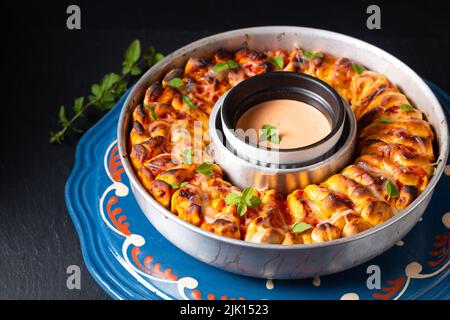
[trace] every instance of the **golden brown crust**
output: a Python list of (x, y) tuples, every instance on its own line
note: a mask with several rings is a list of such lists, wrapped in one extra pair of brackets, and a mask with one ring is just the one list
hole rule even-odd
[[(205, 58), (189, 58), (183, 69), (174, 69), (147, 88), (143, 102), (136, 107), (133, 113), (133, 123), (129, 138), (131, 163), (143, 185), (155, 199), (182, 219), (211, 232), (228, 237), (259, 243), (296, 244), (324, 242), (356, 234), (384, 222), (409, 205), (426, 187), (434, 169), (433, 131), (420, 110), (411, 105), (406, 96), (384, 76), (372, 71), (357, 72), (354, 63), (346, 58), (338, 58), (320, 51), (308, 52), (301, 49), (257, 51), (244, 48), (235, 52), (220, 50)], [(197, 172), (198, 164), (188, 164), (183, 154), (190, 148), (197, 120), (204, 132), (208, 129), (208, 118), (214, 104), (221, 95), (244, 79), (268, 71), (280, 70), (273, 61), (274, 56), (282, 61), (282, 70), (305, 73), (322, 79), (335, 88), (351, 105), (358, 123), (358, 148), (356, 161), (319, 185), (310, 185), (303, 189), (295, 190), (285, 198), (275, 190), (253, 190), (253, 195), (260, 198), (261, 204), (255, 208), (249, 208), (241, 218), (237, 211), (237, 206), (226, 203), (225, 198), (231, 193), (239, 193), (239, 189), (224, 180), (222, 170), (214, 164), (210, 176)], [(237, 65), (227, 70), (215, 72), (213, 67), (218, 63), (227, 63), (233, 60)], [(208, 156), (204, 151), (207, 141), (203, 141), (193, 156), (208, 161)], [(297, 223), (310, 224), (310, 228), (296, 234), (292, 227)], [(169, 81), (175, 78), (182, 78), (183, 86), (171, 87)]]

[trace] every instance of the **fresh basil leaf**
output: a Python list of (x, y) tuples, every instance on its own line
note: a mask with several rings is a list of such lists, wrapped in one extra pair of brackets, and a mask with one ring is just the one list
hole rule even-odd
[(122, 74), (124, 75), (128, 75), (126, 74), (130, 73), (132, 66), (131, 64), (127, 63), (124, 62), (123, 65), (122, 70)]
[(231, 193), (225, 198), (225, 202), (230, 205), (236, 205), (240, 203), (241, 201), (241, 196), (235, 193)]
[(261, 142), (265, 142), (264, 141), (268, 140), (268, 137), (266, 132), (265, 132), (261, 134), (259, 138), (260, 143)]
[(136, 62), (137, 62), (140, 56), (141, 52), (141, 47), (140, 42), (137, 38), (136, 40), (134, 40), (126, 50), (124, 54), (124, 60), (132, 65)]
[(403, 111), (414, 111), (414, 109), (411, 105), (407, 104), (402, 104), (404, 105), (401, 105), (400, 109)]
[(354, 62), (353, 67), (354, 71), (358, 74), (362, 74), (364, 70), (364, 67), (358, 64), (355, 64)]
[(116, 99), (120, 98), (127, 89), (128, 83), (128, 81), (124, 79), (123, 79), (118, 82), (117, 82), (113, 91), (114, 95), (115, 95)]
[(146, 63), (148, 67), (151, 67), (155, 64), (163, 59), (164, 59), (164, 55), (160, 53), (155, 51), (154, 47), (149, 47), (146, 51), (143, 58)]
[(197, 167), (195, 171), (198, 173), (202, 174), (206, 176), (212, 176), (213, 174), (213, 165), (212, 163), (207, 161), (208, 162), (205, 162), (198, 167)]
[(296, 222), (292, 228), (292, 232), (298, 234), (304, 232), (309, 229), (313, 227), (312, 226), (306, 223), (301, 222)]
[(250, 200), (253, 195), (253, 188), (249, 187), (245, 187), (242, 193), (242, 200), (245, 204), (246, 203)]
[(394, 120), (389, 118), (383, 117), (380, 118), (375, 121), (378, 123), (393, 123), (394, 121)]
[(220, 62), (218, 63), (213, 66), (213, 70), (216, 74), (217, 73), (231, 69), (234, 69), (239, 68), (239, 64), (233, 60), (226, 60), (228, 61)]
[(282, 56), (278, 55), (276, 56), (275, 56), (270, 60), (272, 64), (276, 67), (276, 69), (280, 70), (284, 68), (284, 60)]
[(63, 142), (64, 138), (62, 131), (56, 132), (56, 133), (52, 131), (50, 133), (50, 143), (54, 143), (61, 144)]
[(240, 216), (243, 216), (247, 211), (247, 205), (244, 203), (239, 203), (237, 207), (237, 211)]
[(100, 84), (102, 91), (105, 91), (111, 89), (111, 87), (121, 79), (121, 78), (118, 74), (114, 73), (110, 73), (106, 75), (105, 75)]
[(246, 204), (252, 208), (257, 208), (262, 202), (260, 198), (254, 195), (252, 195), (252, 196), (248, 202)]
[(164, 55), (163, 54), (158, 52), (157, 54), (156, 52), (154, 59), (154, 63), (156, 63), (164, 59)]
[(59, 123), (64, 127), (69, 127), (69, 122), (66, 116), (65, 108), (62, 104), (59, 111)]
[(111, 102), (115, 100), (115, 95), (110, 91), (108, 91), (104, 93), (102, 99), (105, 102)]
[(261, 142), (268, 140), (272, 143), (277, 144), (279, 144), (281, 139), (280, 138), (278, 134), (276, 132), (277, 128), (269, 124), (265, 124), (262, 128), (263, 133), (260, 135), (259, 140)]
[(272, 130), (277, 128), (269, 124), (265, 124), (262, 126), (262, 130)]
[(270, 138), (270, 142), (274, 144), (280, 144), (280, 140), (281, 140), (278, 134), (272, 134)]
[(173, 183), (168, 183), (172, 188), (173, 189), (178, 189), (187, 185), (189, 183), (187, 182), (175, 183), (175, 182)]
[(182, 98), (183, 103), (187, 105), (190, 109), (195, 109), (196, 107), (196, 106), (189, 97), (190, 96), (184, 95)]
[(73, 109), (75, 113), (80, 113), (82, 109), (84, 102), (84, 97), (79, 97), (74, 100), (74, 102)]
[(157, 120), (158, 118), (158, 117), (155, 111), (155, 107), (152, 105), (147, 105), (148, 110), (149, 109), (151, 117), (154, 119), (152, 120)]
[(93, 84), (91, 87), (91, 91), (94, 96), (98, 98), (101, 97), (102, 93), (101, 87), (97, 84)]
[(176, 77), (172, 79), (166, 84), (171, 87), (176, 88), (184, 86), (184, 83), (182, 79), (177, 77)]
[(324, 57), (323, 53), (310, 51), (306, 50), (307, 51), (303, 51), (303, 55), (307, 57), (308, 58), (324, 58)]
[(131, 75), (138, 75), (142, 73), (142, 70), (137, 66), (133, 66), (130, 71)]
[(388, 181), (386, 185), (386, 191), (388, 196), (388, 200), (390, 200), (390, 198), (395, 198), (399, 197), (399, 191), (397, 185), (393, 183), (390, 181)]

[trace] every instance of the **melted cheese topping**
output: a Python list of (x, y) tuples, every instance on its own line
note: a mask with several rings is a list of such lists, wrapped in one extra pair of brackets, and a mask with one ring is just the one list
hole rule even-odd
[[(384, 222), (409, 205), (426, 187), (434, 168), (433, 131), (419, 109), (412, 107), (406, 96), (382, 74), (366, 70), (359, 74), (354, 70), (352, 61), (346, 58), (338, 58), (322, 52), (306, 53), (299, 47), (292, 50), (273, 50), (259, 51), (244, 49), (234, 52), (220, 50), (204, 58), (190, 58), (183, 69), (173, 69), (160, 81), (154, 83), (147, 89), (143, 102), (133, 111), (133, 125), (129, 138), (131, 164), (143, 185), (156, 200), (179, 217), (197, 226), (220, 235), (260, 243), (298, 244), (328, 241), (352, 235)], [(253, 196), (261, 198), (261, 204), (253, 208), (248, 206), (241, 217), (237, 211), (238, 203), (227, 203), (226, 198), (231, 193), (240, 194), (240, 190), (224, 180), (221, 169), (216, 165), (212, 166), (211, 174), (197, 173), (198, 164), (187, 160), (184, 153), (192, 147), (187, 136), (192, 138), (197, 120), (205, 131), (208, 127), (208, 117), (217, 99), (233, 86), (249, 77), (268, 71), (280, 70), (280, 63), (274, 64), (274, 57), (282, 61), (281, 70), (304, 73), (320, 78), (336, 89), (351, 105), (358, 122), (359, 136), (356, 161), (319, 185), (312, 185), (294, 191), (285, 198), (275, 190), (253, 190)], [(174, 77), (180, 77), (185, 85), (175, 88), (169, 87), (168, 82)], [(296, 233), (291, 230), (298, 222), (311, 225), (301, 233)], [(214, 67), (219, 64), (230, 66), (219, 71)], [(201, 149), (205, 149), (205, 143), (201, 143)], [(176, 153), (175, 161), (171, 154)]]

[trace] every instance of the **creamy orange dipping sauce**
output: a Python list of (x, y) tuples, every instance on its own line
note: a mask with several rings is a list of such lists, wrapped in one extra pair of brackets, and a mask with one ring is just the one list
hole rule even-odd
[[(312, 144), (326, 137), (331, 131), (331, 125), (323, 113), (314, 107), (306, 103), (300, 101), (287, 99), (278, 99), (274, 100), (266, 101), (256, 105), (245, 112), (239, 119), (235, 129), (242, 129), (253, 144), (265, 145), (272, 147), (283, 149), (289, 149), (307, 146)], [(259, 141), (259, 137), (263, 133), (262, 126), (269, 125), (276, 127), (280, 140), (280, 144), (268, 143)], [(250, 128), (256, 130), (257, 134), (255, 135), (248, 134)]]

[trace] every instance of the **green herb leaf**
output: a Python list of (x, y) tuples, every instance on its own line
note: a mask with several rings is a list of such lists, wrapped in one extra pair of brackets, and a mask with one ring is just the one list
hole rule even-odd
[(260, 136), (259, 139), (260, 142), (264, 142), (264, 141), (268, 140), (267, 132), (263, 132)]
[(239, 68), (239, 64), (236, 61), (232, 60), (226, 60), (228, 61), (220, 62), (218, 63), (213, 66), (213, 70), (216, 74), (217, 73), (231, 69), (234, 69)]
[(79, 97), (74, 100), (74, 102), (73, 109), (75, 113), (77, 113), (81, 112), (84, 102), (84, 97)]
[(190, 109), (195, 109), (197, 107), (187, 95), (184, 95), (182, 98), (183, 103), (187, 105)]
[(407, 104), (402, 104), (404, 105), (401, 105), (400, 109), (403, 111), (414, 111), (414, 109), (411, 105)]
[(54, 143), (61, 144), (64, 139), (63, 132), (64, 134), (64, 131), (60, 131), (56, 133), (51, 131), (50, 134), (50, 140), (49, 138), (50, 143)]
[(147, 105), (148, 110), (149, 108), (150, 114), (153, 120), (157, 120), (158, 118), (158, 117), (155, 111), (155, 107), (152, 105)]
[(230, 205), (235, 205), (239, 204), (241, 200), (241, 196), (235, 193), (231, 193), (225, 198), (225, 202)]
[(383, 117), (380, 118), (375, 121), (378, 123), (393, 123), (394, 121), (394, 120), (389, 118)]
[(187, 148), (183, 153), (183, 162), (189, 165), (191, 165), (193, 163), (194, 155), (194, 150), (191, 146), (191, 148)]
[(91, 91), (93, 95), (97, 98), (100, 98), (102, 94), (102, 92), (101, 87), (97, 84), (93, 84), (91, 87)]
[(177, 77), (176, 77), (172, 79), (166, 84), (171, 87), (176, 88), (184, 86), (184, 83), (182, 79)]
[(154, 64), (164, 59), (164, 55), (161, 53), (156, 53), (154, 57)]
[(140, 41), (137, 39), (135, 39), (126, 50), (124, 54), (124, 59), (133, 63), (137, 62), (140, 56), (141, 52), (141, 48)]
[(237, 211), (240, 216), (246, 215), (244, 214), (247, 212), (247, 208), (248, 209), (246, 204), (244, 203), (239, 203), (237, 207)]
[(390, 181), (388, 181), (386, 185), (386, 191), (388, 196), (388, 200), (390, 200), (390, 198), (395, 198), (399, 197), (399, 191), (397, 185), (393, 183)]
[(177, 189), (185, 186), (189, 183), (187, 182), (182, 182), (180, 183), (169, 183), (169, 184), (172, 188), (173, 189)]
[(137, 66), (133, 66), (130, 71), (131, 75), (138, 75), (142, 73), (142, 70)]
[(262, 128), (263, 133), (260, 135), (259, 140), (261, 142), (268, 140), (269, 141), (272, 143), (277, 144), (279, 144), (281, 139), (277, 133), (277, 128), (269, 124), (265, 124)]
[(253, 188), (249, 187), (247, 187), (243, 190), (241, 202), (245, 203), (248, 206), (252, 208), (254, 208), (258, 207), (261, 203), (261, 202), (260, 198), (254, 195), (253, 192), (254, 191)]
[(363, 73), (364, 69), (364, 67), (358, 64), (355, 64), (354, 62), (353, 67), (354, 71), (358, 74), (359, 74)]
[(275, 56), (270, 60), (273, 65), (279, 70), (283, 69), (284, 67), (284, 60), (282, 56), (278, 55), (276, 56)]
[(278, 135), (274, 133), (275, 134), (272, 134), (270, 138), (270, 142), (274, 144), (280, 144), (280, 140), (281, 140), (279, 136), (280, 135)]
[(112, 91), (117, 99), (120, 98), (127, 89), (128, 85), (128, 81), (124, 79), (122, 79), (116, 83)]
[(253, 194), (253, 188), (249, 187), (248, 187), (244, 188), (244, 189), (242, 193), (242, 200), (245, 204), (246, 203), (249, 201)]
[(249, 187), (247, 187), (242, 191), (241, 195), (239, 195), (235, 193), (231, 193), (225, 198), (225, 202), (230, 205), (237, 205), (237, 211), (240, 216), (244, 215), (247, 211), (248, 207), (254, 208), (258, 207), (261, 203), (261, 202), (260, 198), (254, 195), (253, 192), (253, 188)]
[(245, 203), (252, 208), (255, 208), (259, 206), (262, 202), (260, 198), (254, 195), (252, 195), (252, 196), (248, 202)]
[(312, 226), (306, 223), (301, 222), (296, 222), (292, 228), (292, 232), (298, 234), (303, 232), (311, 228), (312, 228)]
[(64, 127), (69, 127), (69, 122), (66, 116), (65, 108), (63, 105), (60, 107), (59, 114), (59, 123)]
[(117, 74), (115, 73), (110, 73), (106, 75), (103, 78), (100, 85), (104, 92), (105, 91), (111, 89), (112, 86), (122, 78)]
[(310, 51), (303, 51), (303, 55), (308, 58), (310, 59), (311, 58), (324, 58), (324, 57), (323, 53)]
[[(73, 108), (74, 114), (71, 119), (67, 119), (66, 110), (62, 106), (59, 111), (59, 122), (62, 128), (56, 132), (50, 132), (50, 142), (55, 143), (60, 143), (64, 140), (64, 136), (70, 128), (71, 131), (82, 132), (73, 126), (74, 121), (83, 116), (84, 111), (89, 107), (93, 106), (102, 111), (110, 110), (116, 103), (117, 99), (123, 95), (128, 88), (129, 80), (134, 76), (141, 74), (143, 71), (141, 67), (144, 62), (150, 67), (165, 57), (152, 47), (148, 48), (143, 58), (140, 61), (141, 51), (141, 46), (140, 41), (136, 39), (130, 45), (124, 52), (124, 59), (122, 63), (122, 75), (117, 74), (112, 72), (105, 75), (98, 84), (96, 83), (91, 86), (91, 94), (87, 95), (86, 103), (84, 97), (79, 97), (74, 100)], [(156, 120), (157, 116), (153, 109), (151, 112), (152, 117)]]
[(103, 94), (102, 101), (107, 102), (111, 102), (115, 100), (115, 96), (111, 91), (107, 91)]
[(198, 167), (197, 167), (195, 171), (198, 173), (202, 174), (206, 176), (212, 176), (213, 174), (213, 164), (210, 162), (206, 161)]
[(164, 55), (160, 53), (155, 51), (154, 47), (150, 46), (146, 51), (143, 58), (146, 63), (148, 67), (152, 67), (155, 64), (163, 59), (164, 59)]

